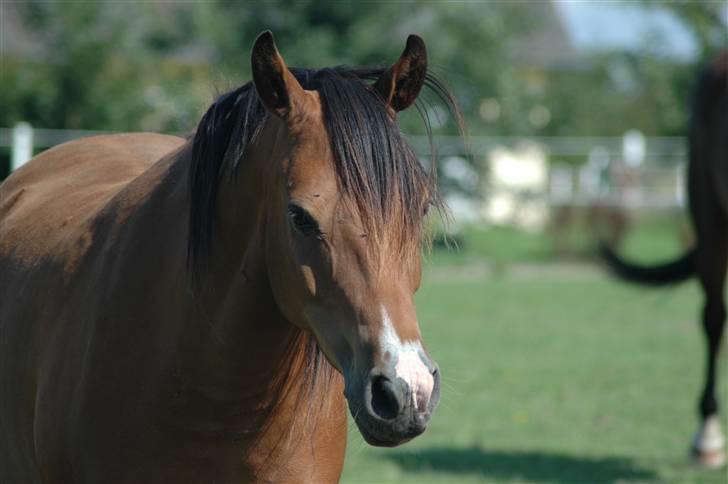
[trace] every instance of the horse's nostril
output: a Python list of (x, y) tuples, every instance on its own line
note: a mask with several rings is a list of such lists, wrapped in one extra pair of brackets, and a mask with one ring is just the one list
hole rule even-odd
[(400, 411), (400, 403), (397, 397), (396, 390), (391, 380), (381, 375), (373, 378), (371, 386), (371, 391), (372, 399), (371, 403), (372, 409), (376, 415), (385, 420), (391, 420), (398, 416)]

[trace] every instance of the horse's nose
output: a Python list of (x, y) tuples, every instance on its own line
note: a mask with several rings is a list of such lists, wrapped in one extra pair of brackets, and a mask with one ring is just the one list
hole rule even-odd
[(425, 369), (426, 375), (400, 375), (394, 372), (373, 372), (370, 376), (367, 394), (367, 403), (372, 416), (385, 421), (399, 421), (407, 427), (426, 425), (439, 397), (439, 371), (434, 364), (431, 368)]
[(400, 379), (397, 381), (383, 375), (375, 375), (371, 381), (371, 409), (375, 415), (384, 420), (392, 420), (397, 418), (402, 411), (406, 401), (407, 385)]

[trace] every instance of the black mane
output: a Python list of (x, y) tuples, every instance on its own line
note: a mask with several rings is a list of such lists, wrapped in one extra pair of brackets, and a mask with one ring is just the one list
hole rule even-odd
[[(434, 169), (427, 173), (389, 115), (383, 99), (368, 86), (384, 72), (384, 68), (353, 68), (341, 66), (319, 70), (295, 69), (290, 70), (305, 89), (319, 91), (325, 123), (335, 160), (339, 189), (359, 211), (366, 230), (372, 240), (381, 242), (386, 238), (391, 250), (403, 253), (419, 239), (422, 212), (429, 203), (440, 207)], [(245, 158), (246, 150), (256, 139), (268, 114), (259, 100), (254, 84), (250, 82), (219, 97), (208, 110), (199, 123), (193, 142), (189, 182), (191, 197), (189, 217), (188, 270), (193, 282), (206, 270), (211, 250), (216, 198), (222, 173), (235, 173), (238, 166)], [(451, 94), (436, 77), (428, 73), (425, 85), (444, 102), (459, 120), (459, 113)], [(417, 105), (428, 133), (431, 137), (430, 127), (424, 110)]]

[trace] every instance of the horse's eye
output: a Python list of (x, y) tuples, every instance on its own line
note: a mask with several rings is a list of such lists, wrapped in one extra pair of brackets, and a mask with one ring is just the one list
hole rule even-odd
[(315, 219), (303, 208), (294, 204), (289, 204), (288, 211), (289, 218), (295, 230), (305, 236), (318, 235), (320, 234), (319, 226)]

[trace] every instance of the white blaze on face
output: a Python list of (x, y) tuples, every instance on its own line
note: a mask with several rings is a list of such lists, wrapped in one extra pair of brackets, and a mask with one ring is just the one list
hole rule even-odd
[(389, 354), (389, 358), (396, 360), (395, 375), (405, 381), (409, 386), (414, 406), (419, 413), (425, 413), (434, 385), (434, 379), (432, 374), (419, 356), (424, 353), (420, 341), (402, 342), (395, 331), (393, 324), (384, 306), (382, 306), (382, 331), (380, 337), (380, 347), (382, 355)]

